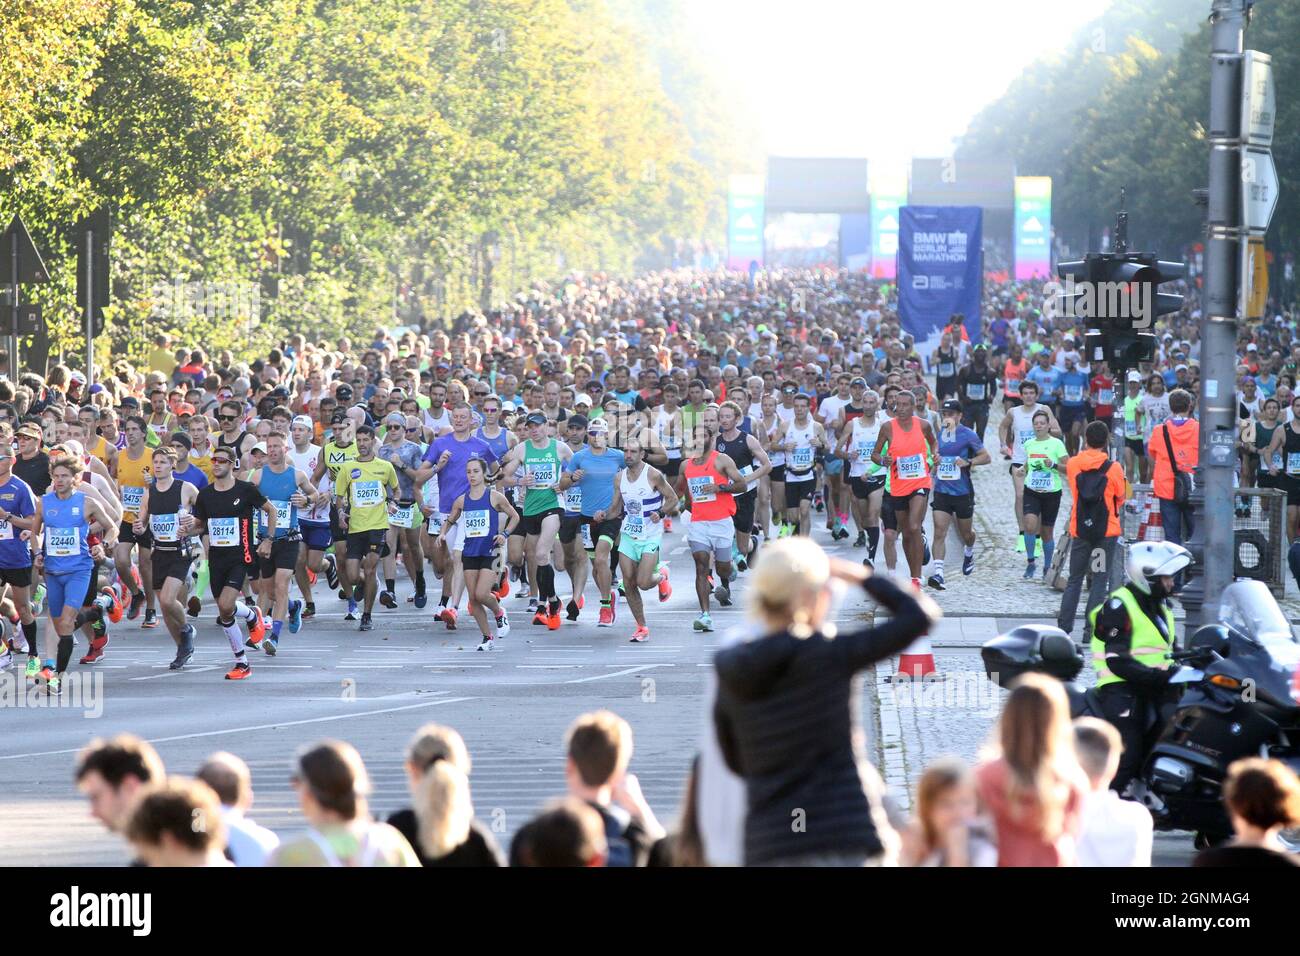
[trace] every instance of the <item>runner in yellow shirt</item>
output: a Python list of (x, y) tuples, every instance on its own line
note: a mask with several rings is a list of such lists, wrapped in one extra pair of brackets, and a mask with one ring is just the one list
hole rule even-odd
[(364, 425), (356, 429), (357, 458), (339, 466), (334, 492), (339, 514), (339, 524), (347, 533), (347, 576), (352, 585), (349, 619), (358, 596), (356, 590), (359, 585), (364, 584), (364, 604), (359, 631), (373, 630), (371, 616), (377, 593), (376, 569), (385, 549), (390, 514), (397, 509), (399, 485), (392, 463), (375, 457), (376, 438), (372, 427)]

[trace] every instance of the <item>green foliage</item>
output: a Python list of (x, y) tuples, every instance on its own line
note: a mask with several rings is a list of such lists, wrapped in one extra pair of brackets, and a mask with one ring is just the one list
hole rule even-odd
[(27, 0), (0, 8), (0, 43), (0, 215), (22, 214), (53, 273), (50, 284), (24, 294), (45, 306), (49, 340), (31, 343), (30, 364), (43, 364), (45, 351), (79, 353), (84, 347), (77, 308), (70, 227), (77, 218), (103, 206), (112, 211), (114, 276), (108, 354), (142, 358), (154, 331), (181, 332), (187, 342), (249, 354), (296, 330), (322, 338), (368, 335), (377, 324), (449, 315), (500, 300), (507, 289), (562, 268), (620, 270), (660, 264), (674, 237), (721, 239), (721, 197), (732, 130), (709, 85), (689, 53), (658, 35), (674, 5), (660, 0), (47, 0)]

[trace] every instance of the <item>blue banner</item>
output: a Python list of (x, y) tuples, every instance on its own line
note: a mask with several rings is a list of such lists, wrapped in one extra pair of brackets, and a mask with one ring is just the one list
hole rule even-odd
[(900, 210), (898, 269), (899, 315), (904, 330), (913, 335), (917, 349), (924, 355), (939, 344), (942, 331), (954, 313), (964, 314), (967, 334), (972, 342), (978, 341), (981, 329), (982, 271), (982, 208), (976, 207), (903, 206)]
[(746, 271), (756, 263), (760, 268), (764, 263), (764, 238), (765, 212), (764, 183), (762, 177), (747, 175), (735, 175), (730, 178), (728, 201), (728, 270)]

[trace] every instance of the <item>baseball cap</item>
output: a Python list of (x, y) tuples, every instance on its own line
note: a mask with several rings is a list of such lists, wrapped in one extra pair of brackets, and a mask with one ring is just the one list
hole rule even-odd
[(866, 387), (867, 383), (866, 379), (860, 376), (852, 379), (850, 386), (859, 386)]
[(351, 386), (346, 384), (341, 384), (336, 391), (335, 396), (340, 403), (352, 401), (353, 396), (353, 390)]
[(587, 427), (589, 433), (596, 434), (607, 434), (609, 429), (608, 424), (603, 418), (597, 418), (590, 421)]
[(298, 415), (293, 418), (291, 422), (291, 426), (302, 426), (310, 429), (314, 429), (314, 424), (311, 418), (305, 415)]
[(570, 416), (565, 423), (569, 427), (579, 427), (585, 430), (589, 427), (589, 420), (587, 416), (576, 414)]
[(1143, 380), (1141, 374), (1136, 370), (1130, 370), (1127, 375), (1127, 382), (1132, 382), (1141, 383)]
[(960, 413), (962, 408), (959, 402), (955, 400), (950, 399), (943, 402), (941, 409), (942, 412), (955, 412)]
[(70, 375), (70, 380), (74, 382), (78, 382), (82, 384), (85, 384), (87, 380), (85, 375), (79, 371), (75, 371)]
[(344, 424), (351, 421), (344, 410), (338, 410), (331, 416), (331, 424), (334, 425)]
[(589, 395), (582, 393), (576, 396), (574, 402), (575, 406), (580, 405), (585, 405), (590, 408), (592, 404), (592, 400)]
[(249, 453), (257, 453), (259, 452), (265, 454), (267, 451), (267, 447), (265, 443), (259, 441), (252, 446)]
[(1175, 367), (1175, 371), (1184, 371), (1188, 370), (1188, 366), (1185, 364), (1179, 364)]
[(181, 415), (191, 415), (195, 414), (196, 410), (192, 404), (188, 403), (182, 403), (178, 406), (177, 413)]
[(1258, 346), (1253, 342), (1247, 345), (1247, 351), (1258, 351)]
[(38, 441), (43, 440), (43, 433), (40, 427), (31, 422), (27, 422), (18, 427), (15, 432), (15, 436), (25, 436), (30, 437)]
[(527, 417), (525, 422), (529, 425), (543, 425), (547, 424), (547, 418), (542, 412), (538, 411), (539, 412), (531, 412)]

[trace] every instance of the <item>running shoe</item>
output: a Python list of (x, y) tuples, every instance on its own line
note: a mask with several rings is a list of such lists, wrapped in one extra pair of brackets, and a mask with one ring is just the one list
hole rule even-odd
[(569, 621), (576, 621), (579, 619), (580, 611), (579, 605), (572, 599), (566, 604), (566, 615)]
[(49, 696), (58, 696), (61, 692), (61, 678), (58, 676), (53, 676), (47, 681), (46, 688)]
[(316, 617), (316, 608), (314, 602), (308, 601), (305, 604), (302, 615), (303, 619), (310, 619)]
[(727, 607), (731, 606), (732, 602), (730, 590), (727, 584), (720, 584), (712, 590), (714, 596), (722, 606)]
[(614, 614), (611, 606), (603, 603), (600, 608), (597, 626), (607, 628), (613, 626), (614, 620)]
[(190, 617), (198, 617), (202, 609), (202, 599), (197, 595), (192, 595), (188, 598), (187, 605), (187, 612)]
[(932, 557), (929, 540), (927, 534), (923, 529), (922, 533), (923, 545), (923, 565), (930, 564)]
[(237, 662), (225, 675), (225, 680), (242, 680), (251, 676), (251, 666), (246, 662)]
[(363, 613), (360, 622), (359, 631), (370, 631), (374, 629), (374, 625), (370, 614)]
[(127, 613), (127, 619), (132, 620), (137, 619), (146, 602), (146, 597), (142, 591), (137, 591), (132, 593), (129, 606)]
[(647, 640), (650, 633), (648, 627), (644, 625), (640, 625), (636, 629), (630, 639), (630, 642), (643, 642)]
[(709, 632), (713, 630), (713, 623), (709, 614), (703, 613), (694, 620), (693, 625), (694, 630), (704, 632)]
[(499, 587), (493, 592), (499, 601), (505, 598), (510, 594), (510, 579), (508, 574), (503, 574), (500, 581)]
[(585, 598), (580, 595), (577, 599), (577, 605), (580, 610), (585, 607)]
[(304, 606), (302, 601), (295, 599), (289, 603), (289, 629), (290, 633), (298, 633), (302, 626)]
[(194, 647), (192, 637), (190, 633), (192, 629), (187, 627), (187, 629), (181, 643), (178, 647), (176, 655), (174, 659), (169, 665), (169, 670), (175, 671), (180, 670), (192, 659), (194, 652)]
[(306, 575), (310, 586), (314, 586), (318, 579), (317, 574), (310, 567), (306, 567)]
[(937, 573), (930, 576), (927, 581), (928, 586), (937, 590), (946, 590), (943, 575)]
[(975, 557), (973, 553), (968, 555), (963, 555), (962, 574), (968, 576), (973, 573), (975, 562)]
[(89, 664), (93, 664), (104, 657), (104, 649), (110, 641), (106, 633), (103, 637), (97, 637), (91, 640), (88, 653), (80, 658), (80, 663), (84, 665)]
[(502, 637), (510, 633), (510, 623), (506, 613), (503, 609), (501, 614), (496, 617), (497, 637)]
[(909, 580), (911, 580), (912, 586), (915, 590), (920, 591), (921, 589), (921, 582), (920, 578), (913, 577)]
[(547, 630), (556, 631), (561, 627), (560, 605), (557, 599), (552, 605), (546, 622)]
[(356, 601), (349, 598), (347, 611), (344, 620), (349, 621), (353, 621), (357, 620), (356, 613), (357, 615), (358, 605)]
[(820, 491), (814, 494), (813, 503), (816, 512), (821, 514), (824, 510), (824, 504), (823, 497)]
[(155, 628), (158, 626), (157, 613), (156, 609), (146, 609), (143, 621), (141, 625), (142, 628)]
[(863, 566), (869, 570), (874, 572), (874, 562), (869, 558), (864, 558), (862, 562)]
[(1023, 575), (1023, 579), (1028, 580), (1032, 580), (1036, 575), (1036, 563), (1033, 561), (1028, 561), (1025, 571)]
[(260, 644), (267, 632), (267, 628), (264, 616), (260, 608), (255, 604), (252, 609), (255, 616), (254, 621), (249, 624), (249, 631), (250, 639), (255, 645)]
[(38, 672), (38, 679), (42, 681), (47, 682), (55, 678), (53, 668), (49, 665), (43, 665)]
[(437, 618), (443, 622), (448, 630), (452, 630), (456, 629), (457, 621), (457, 614), (456, 609), (448, 606), (441, 609)]
[(422, 590), (415, 593), (412, 598), (415, 607), (419, 609), (426, 607), (428, 599), (425, 591)]
[(855, 541), (854, 547), (865, 547), (867, 544), (867, 537), (864, 531), (859, 531), (858, 537)]
[(268, 634), (261, 644), (261, 647), (264, 653), (269, 656), (276, 656), (278, 649), (278, 639), (272, 634)]
[(40, 665), (37, 658), (29, 658), (25, 670), (25, 678), (29, 681), (36, 681), (40, 675)]
[(339, 588), (338, 591), (338, 599), (342, 601), (346, 601), (350, 599), (350, 594), (347, 589)]
[(37, 585), (33, 593), (31, 604), (33, 614), (38, 617), (41, 615), (46, 594), (46, 588), (43, 583)]
[(535, 611), (532, 622), (536, 626), (548, 626), (548, 614), (545, 608), (538, 606)]
[(394, 594), (391, 591), (385, 590), (380, 593), (379, 599), (382, 606), (391, 609), (396, 609), (398, 605)]
[(481, 639), (481, 643), (478, 645), (477, 650), (483, 652), (490, 652), (492, 644), (492, 637), (484, 635)]
[(672, 588), (669, 579), (669, 570), (667, 564), (660, 567), (660, 579), (658, 585), (658, 589), (659, 601), (662, 603), (668, 601), (672, 593)]
[(339, 588), (339, 580), (335, 555), (331, 553), (326, 553), (324, 560), (324, 568), (328, 586), (331, 590)]
[(115, 624), (120, 622), (123, 618), (124, 610), (121, 603), (111, 588), (105, 586), (93, 602), (102, 609), (107, 616), (109, 621)]
[(617, 594), (626, 598), (625, 582), (621, 579), (615, 583), (615, 589)]

